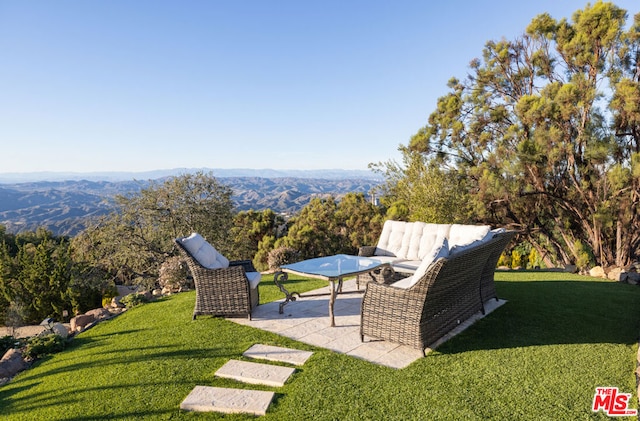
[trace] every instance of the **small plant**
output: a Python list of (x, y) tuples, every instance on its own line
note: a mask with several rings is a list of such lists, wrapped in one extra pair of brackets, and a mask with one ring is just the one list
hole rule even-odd
[(35, 359), (45, 355), (49, 355), (64, 350), (66, 343), (65, 339), (55, 333), (43, 336), (36, 336), (29, 339), (26, 346), (23, 354), (25, 358), (31, 359)]
[(279, 247), (269, 252), (268, 257), (268, 265), (270, 270), (274, 270), (278, 268), (283, 265), (293, 263), (298, 261), (299, 252), (293, 248), (287, 247)]
[(512, 269), (514, 269), (522, 267), (522, 260), (523, 256), (521, 252), (517, 249), (514, 249), (511, 254), (511, 265)]
[(145, 294), (137, 293), (133, 293), (123, 297), (120, 302), (128, 308), (132, 308), (149, 302), (149, 300)]
[(105, 290), (102, 295), (102, 306), (104, 307), (108, 307), (111, 303), (114, 297), (118, 296), (118, 292), (117, 288), (114, 284), (110, 284)]
[(20, 345), (20, 341), (14, 337), (12, 336), (2, 336), (4, 337), (0, 337), (0, 359), (9, 349), (17, 347)]

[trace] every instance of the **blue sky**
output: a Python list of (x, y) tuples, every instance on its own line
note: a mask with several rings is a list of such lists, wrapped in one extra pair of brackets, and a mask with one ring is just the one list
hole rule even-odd
[[(544, 0), (516, 2), (512, 0), (386, 1), (292, 1), (286, 0), (172, 1), (0, 0), (0, 172), (66, 171), (79, 172), (110, 171), (140, 171), (175, 168), (367, 169), (368, 163), (399, 159), (398, 145), (407, 143), (435, 108), (437, 98), (447, 93), (446, 82), (452, 77), (464, 78), (471, 60), (480, 56), (486, 40), (512, 39), (521, 34), (534, 16), (547, 11), (555, 18), (569, 17), (588, 2), (569, 0)], [(632, 15), (640, 11), (637, 0), (614, 1)]]

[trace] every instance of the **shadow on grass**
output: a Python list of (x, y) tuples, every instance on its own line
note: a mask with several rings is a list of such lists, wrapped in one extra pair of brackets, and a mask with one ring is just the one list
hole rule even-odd
[(580, 344), (593, 343), (636, 344), (640, 333), (640, 287), (605, 281), (578, 281), (536, 280), (534, 281), (504, 281), (496, 282), (498, 296), (508, 302), (452, 340), (442, 345), (438, 350), (443, 353), (456, 353), (474, 350), (508, 348), (560, 344)]

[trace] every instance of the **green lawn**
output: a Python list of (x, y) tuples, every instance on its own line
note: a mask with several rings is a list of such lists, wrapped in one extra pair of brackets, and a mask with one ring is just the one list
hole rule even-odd
[[(437, 350), (402, 370), (390, 369), (221, 319), (206, 317), (191, 321), (194, 292), (184, 293), (133, 309), (115, 319), (104, 322), (76, 337), (66, 351), (44, 359), (0, 389), (0, 418), (4, 420), (165, 419), (249, 419), (240, 415), (202, 414), (179, 411), (179, 404), (196, 385), (274, 390), (277, 394), (264, 420), (408, 420), (445, 419), (547, 420), (607, 419), (603, 413), (593, 414), (590, 409), (596, 386), (614, 386), (627, 393), (635, 393), (631, 407), (637, 408), (634, 371), (640, 322), (640, 287), (560, 273), (498, 272), (498, 294), (509, 302)], [(244, 359), (241, 354), (255, 342), (315, 351), (313, 355), (282, 388), (253, 386), (213, 377), (216, 370), (231, 358)], [(282, 296), (268, 278), (261, 287), (263, 302)], [(321, 286), (324, 282), (293, 279), (299, 292)]]

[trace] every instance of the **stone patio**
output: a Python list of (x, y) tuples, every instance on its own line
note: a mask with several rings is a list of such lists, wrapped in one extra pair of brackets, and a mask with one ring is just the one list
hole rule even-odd
[[(236, 318), (229, 318), (234, 322), (268, 331), (312, 345), (366, 360), (373, 363), (397, 369), (403, 369), (422, 356), (422, 351), (406, 346), (365, 337), (365, 343), (360, 340), (360, 308), (363, 294), (356, 292), (355, 280), (344, 281), (343, 292), (352, 292), (338, 296), (335, 303), (335, 327), (329, 327), (328, 304), (329, 296), (304, 296), (307, 295), (328, 293), (328, 287), (306, 293), (299, 300), (286, 304), (283, 314), (279, 314), (279, 305), (285, 299), (257, 306), (252, 313), (252, 320)], [(427, 348), (428, 352), (462, 331), (506, 302), (503, 300), (497, 301), (493, 299), (485, 304), (487, 314), (483, 315), (479, 312), (440, 340)]]

